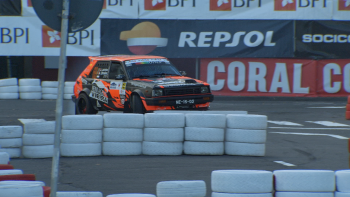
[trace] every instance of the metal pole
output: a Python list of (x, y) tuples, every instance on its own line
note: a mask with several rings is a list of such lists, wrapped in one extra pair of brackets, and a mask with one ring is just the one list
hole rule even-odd
[(199, 58), (196, 58), (195, 71), (195, 78), (198, 79), (199, 79)]
[(56, 197), (58, 180), (59, 169), (60, 147), (60, 137), (62, 120), (63, 104), (63, 95), (65, 76), (65, 69), (67, 64), (66, 57), (66, 49), (68, 34), (68, 27), (69, 5), (69, 0), (63, 0), (62, 18), (61, 27), (61, 40), (60, 57), (59, 62), (58, 79), (59, 83), (58, 92), (58, 97), (56, 101), (56, 122), (54, 140), (54, 148), (52, 164), (51, 181), (51, 190), (50, 197)]
[(8, 56), (7, 57), (7, 70), (8, 78), (11, 78), (12, 76), (11, 63), (11, 59), (10, 58), (12, 57)]

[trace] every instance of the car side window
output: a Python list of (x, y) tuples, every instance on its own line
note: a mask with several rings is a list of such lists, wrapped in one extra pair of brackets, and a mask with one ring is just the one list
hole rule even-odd
[(112, 63), (110, 67), (109, 75), (109, 79), (114, 79), (117, 77), (115, 76), (121, 75), (125, 75), (124, 71), (121, 64), (120, 63), (112, 62)]
[(93, 69), (91, 76), (91, 78), (108, 79), (109, 67), (110, 62), (98, 62)]

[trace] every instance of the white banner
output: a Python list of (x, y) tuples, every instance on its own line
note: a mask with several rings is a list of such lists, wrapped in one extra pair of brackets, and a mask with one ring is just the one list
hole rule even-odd
[[(37, 17), (0, 17), (0, 54), (4, 56), (60, 56), (60, 50), (61, 34), (47, 26)], [(89, 56), (100, 55), (100, 21), (99, 18), (96, 22), (86, 29), (80, 32), (73, 33), (69, 33), (67, 49), (67, 56)]]

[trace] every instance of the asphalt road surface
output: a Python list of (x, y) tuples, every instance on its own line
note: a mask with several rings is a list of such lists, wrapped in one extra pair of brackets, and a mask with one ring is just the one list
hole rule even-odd
[[(205, 180), (207, 187), (207, 196), (211, 196), (211, 174), (212, 170), (233, 169), (275, 170), (280, 169), (322, 169), (337, 170), (349, 168), (348, 138), (350, 138), (350, 120), (345, 120), (345, 107), (347, 102), (347, 98), (261, 98), (217, 97), (211, 105), (211, 110), (244, 110), (251, 114), (267, 115), (269, 120), (267, 132), (266, 156), (262, 157), (230, 156), (226, 155), (220, 156), (192, 156), (188, 155), (176, 156), (119, 156), (77, 157), (73, 158), (65, 157), (60, 157), (59, 191), (100, 191), (106, 196), (110, 194), (125, 193), (147, 193), (156, 194), (156, 186), (158, 182), (172, 180)], [(0, 126), (7, 125), (20, 125), (19, 118), (55, 120), (55, 101), (47, 100), (0, 100)], [(27, 174), (36, 174), (37, 180), (43, 181), (50, 187), (51, 171), (51, 159), (31, 159), (20, 158), (10, 160), (16, 169), (21, 169)]]

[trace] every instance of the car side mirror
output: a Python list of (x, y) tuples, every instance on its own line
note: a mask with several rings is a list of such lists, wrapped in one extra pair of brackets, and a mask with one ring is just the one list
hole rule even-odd
[(115, 78), (117, 80), (124, 80), (122, 81), (126, 80), (126, 76), (122, 74), (118, 75), (116, 75)]
[(187, 74), (186, 71), (180, 71), (180, 74), (184, 76), (188, 75)]

